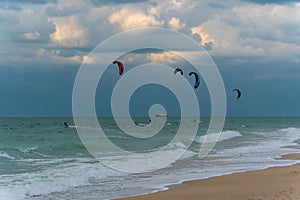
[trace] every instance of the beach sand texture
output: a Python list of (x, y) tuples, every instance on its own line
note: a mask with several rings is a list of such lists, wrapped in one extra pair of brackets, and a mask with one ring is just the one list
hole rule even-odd
[[(185, 182), (182, 184), (172, 187), (168, 190), (150, 194), (127, 198), (123, 198), (123, 200), (140, 200), (144, 199), (151, 200), (233, 200), (237, 199), (246, 200), (295, 200), (300, 199), (300, 163), (292, 166), (278, 167), (274, 167), (262, 170), (238, 173), (205, 179)], [(283, 159), (287, 158), (292, 159), (300, 159), (300, 154), (292, 154), (290, 155), (283, 156)]]

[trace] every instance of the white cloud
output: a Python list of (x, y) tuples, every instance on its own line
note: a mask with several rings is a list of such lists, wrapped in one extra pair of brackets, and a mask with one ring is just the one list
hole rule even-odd
[(40, 33), (39, 32), (35, 30), (34, 32), (26, 33), (24, 33), (24, 37), (28, 39), (35, 40), (33, 39), (38, 39), (40, 37)]
[(70, 17), (66, 17), (52, 18), (51, 20), (55, 25), (56, 32), (55, 30), (55, 32), (51, 34), (51, 40), (56, 43), (63, 46), (70, 47), (79, 47), (84, 46), (88, 44), (88, 42), (85, 35), (85, 27), (81, 25), (79, 21), (76, 16), (68, 16)]
[(210, 19), (198, 25), (191, 28), (192, 32), (200, 35), (202, 39), (201, 44), (204, 45), (209, 42), (213, 43), (212, 54), (219, 56), (225, 56), (229, 58), (234, 58), (239, 57), (246, 61), (254, 56), (266, 60), (289, 60), (299, 52), (300, 38), (300, 26), (296, 24), (300, 24), (300, 10), (296, 6), (269, 4), (265, 5), (253, 4), (248, 4), (226, 10), (219, 15), (215, 15)]
[(136, 28), (140, 28), (154, 26), (162, 26), (164, 23), (164, 21), (160, 21), (155, 18), (156, 17), (150, 14), (148, 14), (143, 11), (133, 7), (131, 8), (127, 8), (127, 7), (112, 13), (109, 17), (109, 21), (111, 24), (120, 26), (123, 30), (127, 30)]
[(284, 60), (288, 61), (297, 60), (296, 58), (300, 56), (299, 50), (300, 46), (300, 9), (298, 6), (288, 5), (281, 5), (271, 4), (263, 5), (252, 4), (241, 7), (237, 7), (232, 10), (238, 17), (240, 24), (240, 33), (242, 37), (247, 39), (252, 46), (261, 47), (264, 51), (266, 57), (270, 59), (282, 61)]
[[(2, 55), (19, 55), (17, 57), (37, 55), (46, 62), (54, 56), (58, 56), (59, 60), (63, 62), (75, 62), (84, 60), (91, 62), (88, 57), (84, 57), (87, 53), (76, 49), (91, 49), (113, 34), (124, 30), (153, 26), (168, 27), (190, 35), (195, 34), (199, 35), (198, 40), (202, 45), (212, 47), (209, 51), (216, 56), (226, 57), (229, 59), (238, 57), (246, 61), (252, 56), (262, 59), (289, 60), (299, 61), (300, 31), (300, 3), (282, 5), (270, 4), (261, 5), (243, 1), (237, 6), (236, 1), (224, 1), (220, 7), (219, 2), (215, 3), (208, 1), (181, 0), (161, 1), (156, 0), (137, 3), (119, 4), (110, 3), (96, 7), (89, 1), (85, 2), (78, 0), (71, 1), (65, 0), (59, 0), (57, 4), (51, 3), (42, 5), (37, 9), (28, 8), (19, 11), (15, 10), (0, 10), (1, 23), (0, 28), (3, 34), (0, 38), (0, 45), (8, 47), (1, 50)], [(164, 52), (163, 55), (154, 54), (144, 59), (158, 60), (172, 59)], [(62, 54), (49, 54), (49, 49), (57, 49), (67, 47)], [(31, 41), (39, 44), (36, 48), (32, 48)], [(7, 46), (8, 41), (13, 41)], [(39, 49), (45, 49), (39, 53)], [(60, 59), (65, 56), (67, 59)], [(22, 45), (21, 49), (18, 45)]]
[(173, 17), (168, 23), (169, 27), (172, 29), (179, 30), (183, 29), (186, 25), (184, 23), (180, 22), (180, 19), (178, 18)]
[(300, 8), (296, 6), (280, 5), (276, 5), (271, 4), (263, 5), (252, 4), (241, 7), (236, 7), (232, 10), (237, 16), (241, 24), (241, 27), (245, 27), (244, 31), (247, 36), (253, 37), (257, 37), (262, 38), (268, 40), (292, 42), (299, 42), (300, 28), (299, 26), (300, 22)]
[(168, 51), (163, 51), (165, 52), (157, 53), (149, 53), (147, 56), (147, 57), (151, 62), (158, 63), (171, 64), (175, 64), (179, 62), (180, 60), (181, 59), (177, 55), (173, 53)]
[[(205, 22), (198, 26), (194, 27), (191, 28), (192, 32), (194, 33), (198, 33), (201, 37), (202, 39), (201, 44), (204, 45), (211, 42), (213, 45), (213, 53), (218, 54), (235, 55), (241, 53), (241, 50), (244, 52), (245, 51), (250, 48), (244, 45), (241, 36), (239, 27), (230, 25), (219, 16), (215, 16), (214, 18)], [(244, 48), (242, 49), (240, 48), (243, 46)]]
[(166, 19), (171, 18), (177, 16), (183, 16), (188, 14), (191, 12), (194, 14), (197, 12), (193, 11), (197, 5), (201, 4), (202, 5), (201, 1), (187, 0), (171, 0), (169, 1), (156, 1), (156, 3), (151, 5), (147, 6), (147, 12), (152, 15), (159, 17), (165, 17)]
[(54, 27), (52, 23), (48, 21), (48, 17), (40, 10), (24, 9), (19, 11), (13, 10), (0, 10), (0, 14), (1, 22), (0, 24), (1, 34), (3, 34), (10, 38), (10, 41), (14, 43), (23, 42), (29, 40), (35, 42), (39, 42), (44, 43), (49, 42), (49, 34), (54, 31)]
[(82, 60), (84, 63), (91, 64), (95, 63), (96, 59), (97, 58), (87, 55), (83, 55), (82, 58)]

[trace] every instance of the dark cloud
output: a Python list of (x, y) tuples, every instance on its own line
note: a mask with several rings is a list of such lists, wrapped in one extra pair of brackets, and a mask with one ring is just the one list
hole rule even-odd
[(259, 4), (285, 4), (295, 2), (300, 2), (300, 0), (243, 0), (246, 1), (253, 2)]
[(1, 80), (0, 91), (3, 96), (0, 100), (0, 104), (4, 105), (0, 114), (2, 116), (46, 116), (50, 115), (55, 116), (72, 115), (72, 90), (75, 77), (78, 67), (74, 66), (69, 66), (62, 68), (54, 68), (51, 66), (44, 66), (38, 70), (37, 70), (36, 66), (27, 67), (26, 70), (21, 70), (14, 68), (0, 65), (0, 78)]
[(32, 44), (41, 43), (46, 43), (50, 42), (50, 38), (49, 35), (55, 31), (55, 26), (51, 23), (47, 23), (45, 24), (36, 24), (35, 23), (36, 27), (33, 26), (29, 27), (15, 27), (17, 26), (9, 27), (5, 32), (7, 33), (5, 33), (11, 40), (15, 42), (26, 43), (34, 43)]
[(1, 26), (6, 25), (10, 25), (15, 24), (19, 22), (19, 19), (11, 14), (10, 12), (9, 14), (2, 12), (0, 12), (0, 24)]
[(92, 5), (99, 6), (109, 4), (124, 4), (139, 3), (146, 2), (150, 0), (92, 0), (90, 1), (94, 4)]
[(82, 54), (81, 51), (77, 50), (73, 48), (69, 49), (71, 48), (51, 48), (53, 49), (48, 49), (54, 53), (52, 54), (54, 54), (61, 57), (72, 57), (77, 55), (81, 55)]
[(211, 42), (207, 42), (206, 44), (205, 42), (204, 49), (207, 50), (208, 50), (208, 51), (213, 49), (213, 43)]
[(227, 7), (227, 6), (218, 2), (219, 3), (210, 3), (212, 2), (208, 3), (208, 5), (214, 8), (221, 9), (223, 9)]
[(23, 3), (38, 4), (42, 4), (53, 3), (57, 3), (57, 0), (0, 0), (0, 2), (7, 3), (13, 3), (11, 2), (18, 3)]
[(58, 8), (54, 6), (48, 7), (46, 9), (46, 13), (50, 16), (56, 17), (69, 16), (75, 14), (80, 11), (80, 8), (79, 8), (74, 5), (74, 6), (69, 7), (65, 7), (61, 9)]
[(196, 33), (192, 34), (191, 35), (191, 36), (193, 39), (199, 43), (203, 40), (202, 39), (200, 35)]
[(6, 36), (2, 41), (0, 37), (0, 45), (5, 39), (11, 42), (24, 43), (46, 43), (50, 42), (50, 34), (55, 32), (55, 25), (48, 20), (48, 16), (42, 14), (41, 16), (38, 12), (20, 12), (4, 11), (0, 13), (0, 24), (2, 29), (1, 34)]
[(163, 53), (164, 51), (165, 50), (150, 48), (144, 48), (142, 49), (135, 50), (130, 52), (136, 54), (140, 54), (155, 53)]
[(22, 10), (22, 8), (19, 4), (13, 3), (1, 2), (0, 0), (0, 9), (7, 10), (12, 10), (17, 11)]

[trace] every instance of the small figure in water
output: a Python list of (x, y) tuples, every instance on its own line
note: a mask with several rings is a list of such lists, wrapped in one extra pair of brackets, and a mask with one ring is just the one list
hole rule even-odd
[[(134, 122), (136, 126), (139, 126), (144, 127), (148, 125), (148, 124), (139, 123), (135, 121)], [(151, 123), (151, 119), (149, 119), (149, 123)]]
[(68, 128), (69, 126), (67, 122), (64, 122), (65, 128)]

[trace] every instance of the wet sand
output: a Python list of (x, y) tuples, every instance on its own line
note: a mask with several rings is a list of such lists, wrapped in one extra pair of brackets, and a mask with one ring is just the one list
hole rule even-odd
[[(184, 183), (165, 191), (144, 195), (134, 197), (124, 198), (121, 200), (145, 200), (143, 199), (152, 200), (233, 200), (237, 199), (256, 200), (282, 200), (291, 199), (293, 200), (300, 199), (300, 163), (292, 166), (278, 167), (274, 167), (262, 170), (238, 173), (205, 179), (185, 182)], [(283, 159), (287, 158), (290, 159), (300, 159), (300, 154), (292, 154), (283, 156)]]

